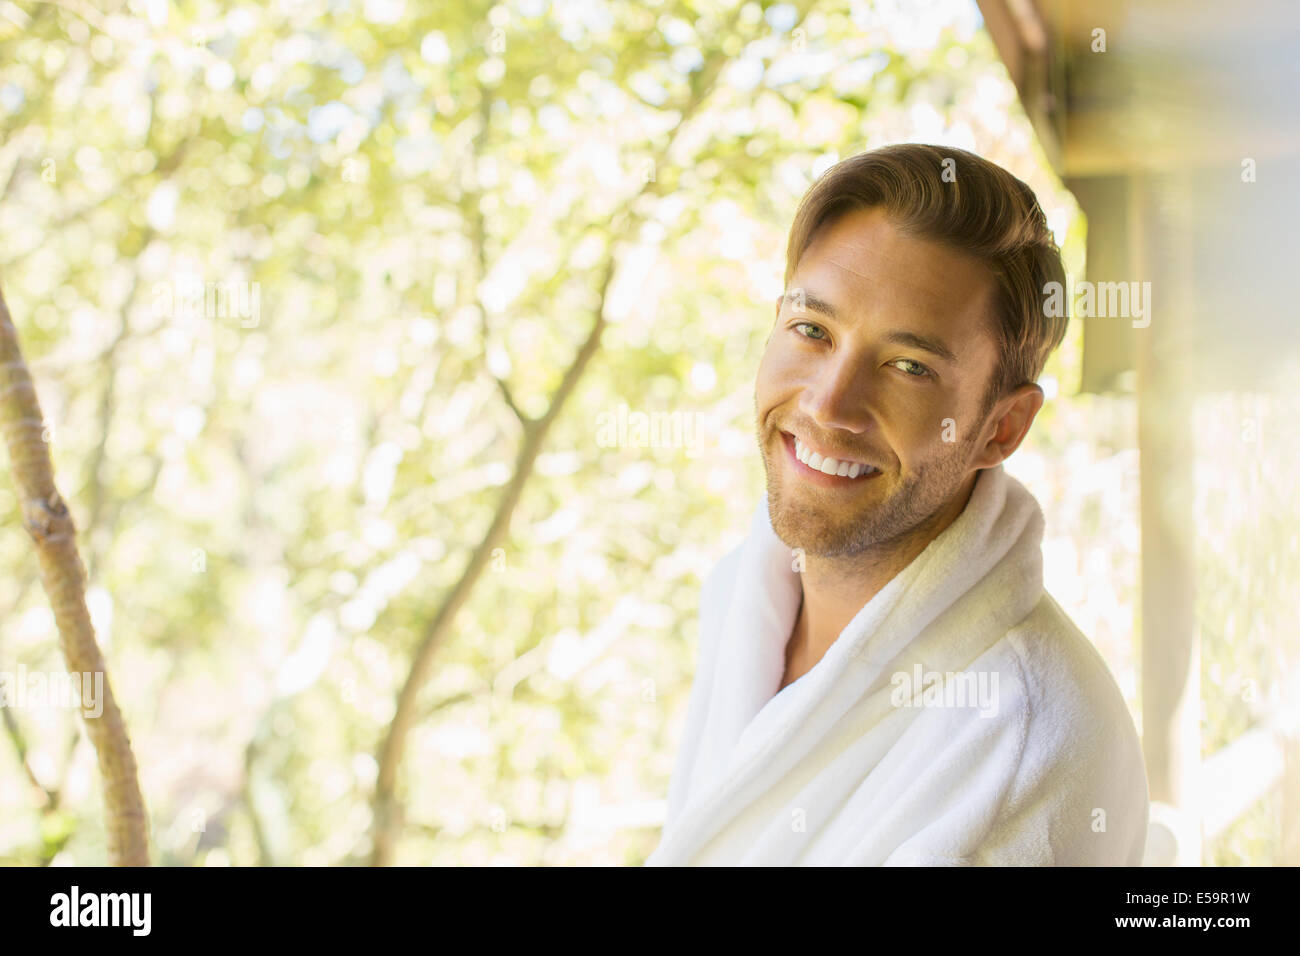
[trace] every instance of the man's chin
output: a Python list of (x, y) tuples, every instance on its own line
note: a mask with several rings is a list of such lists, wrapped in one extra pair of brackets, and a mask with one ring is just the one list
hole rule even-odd
[(809, 510), (792, 508), (778, 499), (769, 499), (769, 517), (774, 533), (791, 550), (801, 550), (804, 554), (828, 557), (854, 553), (860, 549), (864, 521), (861, 517), (832, 520)]

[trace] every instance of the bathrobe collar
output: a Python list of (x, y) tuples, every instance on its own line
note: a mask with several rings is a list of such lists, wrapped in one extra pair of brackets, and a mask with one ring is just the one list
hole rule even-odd
[(655, 858), (660, 864), (681, 861), (818, 743), (849, 709), (888, 682), (891, 671), (914, 666), (906, 651), (934, 619), (959, 603), (974, 619), (968, 633), (939, 650), (925, 649), (927, 669), (961, 669), (1031, 612), (1042, 594), (1042, 513), (1031, 494), (1000, 465), (981, 471), (965, 509), (925, 549), (862, 607), (822, 658), (806, 675), (778, 692), (785, 668), (785, 650), (801, 600), (801, 582), (789, 547), (772, 531), (766, 494), (755, 509), (748, 534), (740, 546), (734, 576), (717, 582), (721, 635), (700, 635), (700, 641), (719, 640), (700, 743), (692, 763), (684, 807), (666, 830)]

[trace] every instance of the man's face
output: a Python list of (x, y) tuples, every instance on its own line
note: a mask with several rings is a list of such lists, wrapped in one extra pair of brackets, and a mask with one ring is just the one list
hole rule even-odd
[[(879, 208), (852, 210), (822, 228), (803, 256), (782, 301), (757, 375), (755, 399), (758, 440), (765, 464), (771, 521), (775, 532), (788, 546), (821, 556), (853, 555), (901, 540), (952, 519), (968, 479), (988, 460), (976, 461), (984, 441), (981, 403), (999, 355), (991, 324), (995, 279), (979, 261), (933, 242), (902, 236)], [(825, 457), (872, 466), (852, 478), (852, 464), (826, 474)], [(821, 311), (822, 302), (833, 308), (833, 317)], [(817, 470), (797, 458), (804, 453)]]

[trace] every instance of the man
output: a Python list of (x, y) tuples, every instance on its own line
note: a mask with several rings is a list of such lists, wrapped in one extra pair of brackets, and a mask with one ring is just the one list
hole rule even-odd
[(963, 150), (904, 143), (853, 156), (828, 171), (804, 196), (789, 237), (785, 286), (756, 378), (756, 424), (768, 484), (746, 540), (710, 573), (701, 594), (699, 666), (668, 799), (668, 819), (651, 865), (1139, 865), (1144, 847), (1149, 802), (1141, 750), (1122, 696), (1100, 656), (1042, 587), (1040, 506), (1001, 465), (1020, 445), (1044, 400), (1036, 380), (1068, 321), (1043, 307), (1047, 282), (1065, 282), (1059, 254), (1031, 189), (1003, 169)]

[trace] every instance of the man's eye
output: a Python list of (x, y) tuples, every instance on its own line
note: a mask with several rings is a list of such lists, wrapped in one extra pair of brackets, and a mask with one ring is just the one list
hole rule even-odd
[(825, 331), (815, 324), (806, 322), (798, 322), (792, 327), (797, 330), (808, 329), (813, 330), (814, 335), (801, 331), (798, 333), (812, 339), (819, 340), (825, 338)]
[[(913, 377), (925, 377), (932, 374), (928, 367), (914, 360), (908, 359), (901, 359), (892, 364), (899, 366), (908, 366), (902, 369), (909, 375)], [(914, 371), (907, 370), (909, 368), (914, 369)]]

